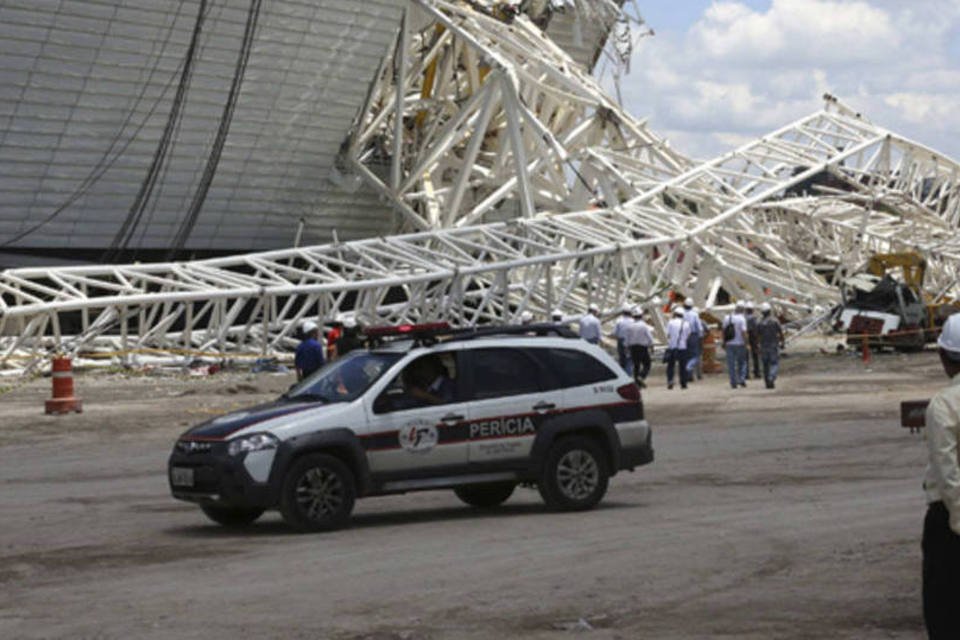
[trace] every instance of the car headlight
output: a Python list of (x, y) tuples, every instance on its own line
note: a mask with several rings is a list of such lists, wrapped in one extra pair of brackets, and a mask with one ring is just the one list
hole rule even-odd
[(233, 456), (239, 455), (243, 453), (276, 448), (278, 443), (277, 438), (270, 434), (266, 433), (259, 433), (231, 440), (228, 446), (228, 453)]

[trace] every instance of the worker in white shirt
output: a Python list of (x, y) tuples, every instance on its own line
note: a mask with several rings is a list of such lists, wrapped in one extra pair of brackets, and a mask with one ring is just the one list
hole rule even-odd
[(579, 321), (579, 334), (581, 338), (592, 344), (599, 344), (601, 337), (601, 323), (599, 319), (599, 307), (595, 304), (590, 304), (588, 308), (588, 313), (581, 317)]
[(684, 302), (683, 306), (684, 312), (684, 320), (690, 325), (690, 336), (688, 340), (687, 351), (688, 358), (686, 367), (688, 375), (688, 380), (692, 381), (695, 377), (702, 380), (702, 372), (700, 366), (700, 360), (702, 349), (702, 342), (705, 332), (705, 326), (700, 318), (699, 313), (693, 305), (693, 298), (687, 297)]
[(651, 368), (651, 359), (653, 348), (653, 337), (652, 328), (643, 320), (643, 311), (639, 306), (632, 309), (632, 321), (624, 328), (624, 340), (631, 358), (634, 378), (639, 387), (646, 387), (645, 380)]
[(667, 338), (667, 350), (664, 356), (664, 360), (667, 365), (667, 387), (671, 390), (674, 386), (674, 377), (675, 369), (679, 367), (679, 377), (681, 388), (687, 389), (688, 379), (686, 366), (687, 360), (687, 347), (690, 334), (690, 326), (684, 319), (684, 309), (678, 305), (674, 307), (673, 317), (668, 323), (666, 328)]
[(928, 637), (932, 640), (960, 638), (960, 617), (956, 609), (960, 592), (960, 459), (957, 454), (960, 441), (960, 339), (960, 315), (951, 315), (945, 323), (938, 341), (941, 362), (945, 372), (951, 379), (950, 385), (935, 395), (927, 408), (925, 418), (929, 461), (924, 481), (928, 509), (925, 518), (922, 544), (923, 558), (923, 611)]
[(629, 351), (626, 346), (625, 339), (625, 335), (626, 327), (633, 322), (630, 305), (625, 304), (622, 308), (620, 316), (615, 323), (612, 336), (616, 339), (618, 361), (621, 367), (628, 373), (632, 373), (631, 360)]
[(725, 351), (730, 384), (732, 388), (746, 387), (747, 365), (746, 341), (748, 328), (744, 314), (744, 304), (741, 300), (735, 304), (734, 313), (725, 317), (723, 324), (723, 344)]

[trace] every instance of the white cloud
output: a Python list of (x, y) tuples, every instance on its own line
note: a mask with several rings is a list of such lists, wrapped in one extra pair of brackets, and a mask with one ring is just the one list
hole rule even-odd
[(632, 72), (621, 83), (626, 107), (637, 116), (650, 116), (652, 128), (671, 138), (675, 147), (697, 157), (714, 156), (757, 136), (780, 127), (821, 107), (823, 92), (831, 92), (882, 126), (960, 158), (960, 60), (953, 40), (960, 31), (960, 0), (927, 0), (918, 3), (896, 0), (774, 0), (768, 10), (758, 11), (738, 2), (726, 0), (713, 3), (685, 33), (666, 34), (643, 40), (632, 61)]

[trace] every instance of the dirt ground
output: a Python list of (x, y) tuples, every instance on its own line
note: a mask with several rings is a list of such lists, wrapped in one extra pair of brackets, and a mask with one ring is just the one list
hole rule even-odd
[(224, 373), (201, 379), (93, 373), (77, 376), (77, 386), (85, 407), (84, 414), (50, 418), (41, 412), (51, 381), (41, 378), (0, 397), (0, 638), (315, 638), (387, 640), (591, 637), (601, 639), (776, 638), (909, 639), (922, 637), (919, 576), (924, 450), (922, 438), (897, 426), (900, 400), (928, 398), (946, 383), (934, 353), (877, 356), (868, 368), (852, 355), (823, 355), (812, 347), (787, 357), (777, 390), (770, 392), (755, 382), (736, 392), (717, 374), (687, 390), (666, 390), (660, 364), (644, 397), (658, 455), (654, 464), (613, 478), (605, 503), (591, 513), (557, 514), (545, 511), (535, 491), (521, 490), (497, 512), (474, 512), (448, 491), (359, 500), (352, 528), (328, 534), (292, 535), (272, 512), (246, 532), (229, 532), (207, 522), (197, 508), (170, 498), (165, 477), (165, 460), (178, 433), (211, 415), (267, 399), (288, 387), (291, 376)]

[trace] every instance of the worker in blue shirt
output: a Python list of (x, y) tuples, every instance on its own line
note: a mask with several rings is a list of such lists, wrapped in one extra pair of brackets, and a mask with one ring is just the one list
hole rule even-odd
[(323, 347), (319, 340), (319, 327), (314, 321), (306, 321), (302, 326), (303, 339), (296, 349), (295, 358), (295, 364), (298, 380), (302, 380), (321, 368), (324, 364), (324, 352)]

